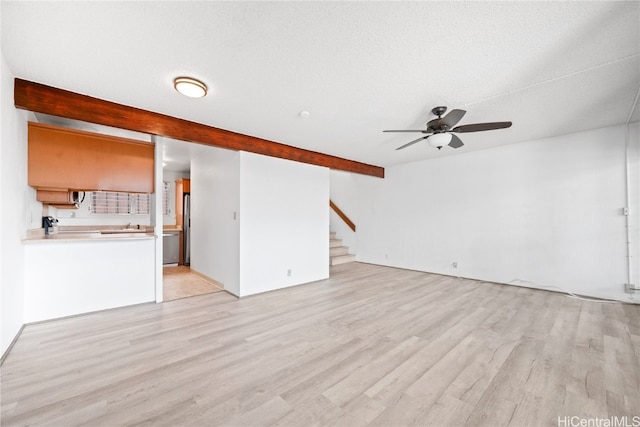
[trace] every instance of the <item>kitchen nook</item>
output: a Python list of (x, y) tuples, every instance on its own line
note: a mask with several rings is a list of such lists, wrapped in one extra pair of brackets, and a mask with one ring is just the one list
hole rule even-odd
[[(151, 225), (150, 214), (151, 196), (154, 192), (154, 147), (152, 143), (29, 121), (28, 126), (28, 185), (35, 189), (37, 202), (42, 203), (42, 228), (29, 229), (23, 241), (25, 256), (30, 265), (39, 266), (25, 271), (25, 322), (33, 322), (155, 300), (155, 227)], [(124, 225), (117, 223), (127, 221)]]

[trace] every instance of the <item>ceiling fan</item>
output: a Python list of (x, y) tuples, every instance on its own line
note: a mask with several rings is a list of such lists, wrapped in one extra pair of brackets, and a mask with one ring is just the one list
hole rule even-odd
[(444, 145), (448, 145), (453, 148), (458, 148), (464, 145), (460, 138), (453, 133), (463, 133), (492, 130), (508, 128), (513, 124), (509, 121), (505, 122), (492, 122), (471, 124), (454, 127), (462, 118), (466, 114), (466, 110), (452, 109), (446, 116), (442, 117), (448, 108), (444, 106), (437, 106), (430, 111), (438, 117), (427, 122), (425, 130), (385, 130), (382, 132), (420, 132), (427, 135), (419, 138), (395, 149), (400, 150), (412, 145), (422, 140), (427, 139), (431, 146), (441, 149)]

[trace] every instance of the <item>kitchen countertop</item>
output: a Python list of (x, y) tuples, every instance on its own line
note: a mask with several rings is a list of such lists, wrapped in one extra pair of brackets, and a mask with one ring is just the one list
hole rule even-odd
[(144, 228), (141, 230), (130, 230), (119, 227), (108, 226), (104, 227), (98, 226), (90, 227), (65, 227), (60, 229), (56, 232), (45, 236), (43, 229), (29, 230), (28, 235), (21, 243), (57, 242), (104, 241), (119, 241), (149, 239), (156, 238), (153, 227)]
[(120, 241), (131, 240), (152, 239), (156, 237), (154, 233), (131, 233), (109, 234), (103, 234), (99, 232), (82, 232), (80, 233), (62, 233), (38, 236), (36, 237), (29, 237), (22, 240), (22, 243), (55, 242), (66, 242), (89, 241)]

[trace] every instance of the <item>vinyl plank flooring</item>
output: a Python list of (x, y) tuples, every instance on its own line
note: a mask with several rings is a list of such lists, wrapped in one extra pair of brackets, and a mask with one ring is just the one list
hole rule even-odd
[(43, 425), (64, 426), (188, 426), (192, 425), (265, 426), (364, 426), (557, 425), (558, 416), (605, 417), (637, 415), (640, 404), (640, 305), (590, 302), (544, 291), (359, 263), (333, 266), (328, 280), (238, 299), (222, 291), (158, 304), (144, 304), (26, 326), (1, 368), (1, 426)]
[(190, 267), (182, 265), (178, 266), (167, 266), (163, 267), (163, 297), (165, 301), (169, 301), (189, 297), (222, 291), (223, 289), (217, 285), (191, 271)]

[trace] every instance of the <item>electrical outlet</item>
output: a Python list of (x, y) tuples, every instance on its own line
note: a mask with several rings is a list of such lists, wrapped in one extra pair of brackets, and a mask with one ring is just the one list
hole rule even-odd
[(456, 269), (458, 267), (458, 263), (455, 261), (453, 262), (452, 263), (452, 268)]
[(289, 269), (287, 271), (287, 276), (290, 277), (292, 273), (292, 271), (293, 270)]
[(625, 284), (625, 293), (634, 294), (639, 291), (640, 291), (640, 287), (637, 286), (632, 284), (626, 283)]

